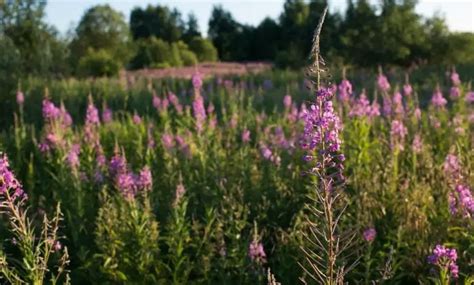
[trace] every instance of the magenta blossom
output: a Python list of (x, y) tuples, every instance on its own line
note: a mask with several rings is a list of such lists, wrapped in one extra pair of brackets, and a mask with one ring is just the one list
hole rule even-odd
[(376, 230), (373, 228), (367, 228), (363, 233), (364, 240), (370, 243), (375, 239), (376, 235)]
[(447, 103), (447, 101), (443, 96), (439, 88), (437, 88), (433, 95), (431, 99), (431, 104), (436, 107), (444, 107)]
[(454, 87), (451, 87), (450, 92), (450, 97), (451, 99), (455, 99), (459, 98), (461, 94), (460, 89), (460, 88), (456, 86), (452, 86)]
[(263, 245), (262, 243), (256, 240), (253, 240), (249, 245), (248, 253), (249, 259), (250, 257), (251, 261), (259, 264), (263, 264), (267, 262), (266, 258), (266, 254), (264, 250)]
[(409, 84), (405, 84), (403, 87), (403, 91), (404, 95), (408, 97), (409, 96), (412, 94), (413, 90), (412, 86)]
[(454, 86), (457, 86), (461, 84), (461, 81), (459, 75), (456, 71), (453, 71), (450, 76), (451, 81)]
[(133, 118), (133, 120), (132, 118), (134, 124), (138, 125), (141, 124), (142, 120), (140, 116), (136, 113), (134, 113)]
[(18, 105), (22, 106), (24, 103), (25, 98), (24, 97), (24, 93), (20, 90), (18, 90), (16, 94), (16, 100)]
[(352, 93), (352, 84), (347, 79), (343, 79), (337, 88), (339, 92), (338, 94), (339, 96), (339, 100), (343, 101), (347, 101)]
[(469, 103), (474, 103), (474, 92), (472, 91), (468, 91), (470, 92), (467, 92), (465, 99), (466, 102)]
[(387, 92), (390, 88), (391, 87), (389, 82), (386, 76), (382, 74), (379, 74), (377, 79), (377, 83), (380, 90), (384, 92)]
[(285, 109), (289, 109), (291, 107), (292, 103), (292, 99), (290, 95), (285, 95), (283, 101), (283, 102)]
[(241, 137), (242, 141), (242, 142), (247, 143), (250, 141), (250, 131), (247, 129), (245, 129), (242, 133)]
[(112, 110), (106, 107), (105, 107), (102, 113), (102, 120), (104, 123), (108, 123), (112, 121), (113, 117), (113, 115)]
[(458, 278), (459, 269), (456, 263), (457, 259), (457, 253), (456, 249), (450, 249), (438, 244), (433, 250), (432, 254), (428, 258), (428, 263), (438, 266), (442, 270), (447, 270), (450, 274), (452, 278)]
[(203, 81), (202, 80), (202, 75), (198, 72), (196, 72), (192, 77), (192, 84), (194, 88), (198, 90), (201, 89)]

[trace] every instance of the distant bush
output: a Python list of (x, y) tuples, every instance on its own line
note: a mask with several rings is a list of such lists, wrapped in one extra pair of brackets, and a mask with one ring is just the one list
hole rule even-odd
[(137, 48), (136, 54), (131, 63), (131, 68), (135, 69), (151, 67), (154, 68), (163, 68), (173, 66), (183, 66), (193, 65), (198, 62), (197, 56), (193, 53), (185, 43), (181, 41), (175, 42), (171, 44), (161, 39), (153, 37), (150, 38), (138, 40), (136, 50)]
[(217, 54), (217, 50), (214, 46), (210, 40), (204, 39), (200, 37), (195, 37), (190, 41), (189, 45), (190, 49), (196, 54), (197, 58), (200, 62), (209, 61), (215, 61), (218, 59)]
[(189, 49), (188, 45), (181, 41), (180, 41), (176, 43), (176, 45), (179, 51), (180, 58), (182, 62), (182, 65), (187, 66), (194, 65), (198, 62), (198, 58), (195, 53), (191, 50)]
[(131, 63), (131, 67), (134, 69), (141, 68), (151, 67), (156, 64), (163, 63), (169, 60), (171, 56), (170, 47), (168, 43), (160, 39), (154, 37), (150, 37), (150, 38), (138, 40), (137, 43), (136, 54)]
[(117, 75), (121, 67), (121, 63), (105, 50), (89, 50), (85, 56), (80, 59), (79, 64), (79, 71), (81, 75), (86, 76), (110, 76)]

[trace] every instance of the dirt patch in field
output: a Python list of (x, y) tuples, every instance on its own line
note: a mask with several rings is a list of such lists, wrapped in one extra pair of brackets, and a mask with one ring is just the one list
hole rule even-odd
[(194, 73), (198, 71), (205, 77), (221, 76), (228, 75), (236, 75), (261, 73), (261, 72), (272, 69), (272, 64), (261, 62), (238, 63), (230, 62), (217, 62), (213, 63), (201, 63), (195, 66), (189, 67), (175, 67), (160, 69), (144, 69), (132, 71), (125, 71), (120, 75), (128, 78), (132, 77), (161, 78), (191, 78)]

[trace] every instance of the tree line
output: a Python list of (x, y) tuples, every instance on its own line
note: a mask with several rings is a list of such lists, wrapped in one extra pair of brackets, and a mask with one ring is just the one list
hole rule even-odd
[[(115, 75), (122, 68), (132, 69), (192, 65), (198, 62), (219, 60), (226, 61), (270, 61), (281, 67), (298, 68), (305, 65), (313, 32), (323, 8), (330, 3), (326, 0), (286, 0), (281, 15), (276, 19), (266, 18), (255, 26), (242, 24), (235, 20), (230, 12), (218, 5), (213, 8), (209, 21), (207, 38), (201, 34), (196, 18), (192, 13), (185, 18), (178, 10), (159, 5), (133, 8), (127, 23), (125, 16), (106, 5), (97, 5), (87, 10), (75, 28), (65, 36), (58, 33), (56, 29), (44, 21), (46, 0), (0, 0), (0, 78), (14, 78), (21, 75), (92, 76)], [(474, 62), (474, 35), (469, 33), (454, 33), (449, 31), (443, 18), (436, 16), (425, 18), (415, 12), (416, 0), (382, 0), (375, 5), (366, 0), (348, 0), (345, 12), (330, 12), (327, 16), (322, 34), (322, 52), (331, 63), (366, 67), (377, 65), (450, 64)]]
[[(474, 61), (474, 36), (470, 33), (454, 33), (450, 32), (443, 18), (436, 15), (426, 19), (416, 12), (417, 0), (380, 0), (377, 5), (373, 5), (367, 0), (348, 0), (345, 12), (328, 12), (321, 37), (321, 51), (331, 62), (355, 66), (398, 65), (406, 66), (430, 63), (441, 64), (451, 64)], [(327, 0), (286, 0), (281, 14), (278, 19), (267, 18), (255, 27), (238, 23), (229, 12), (220, 7), (214, 7), (209, 23), (209, 36), (215, 45), (222, 60), (270, 60), (281, 66), (300, 67), (304, 64), (311, 45), (312, 34), (319, 20), (320, 13), (326, 5), (332, 6)]]

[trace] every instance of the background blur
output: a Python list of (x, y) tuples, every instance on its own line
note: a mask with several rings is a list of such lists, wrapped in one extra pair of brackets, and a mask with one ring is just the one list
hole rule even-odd
[(300, 68), (305, 65), (313, 30), (325, 5), (329, 5), (330, 9), (323, 31), (322, 51), (330, 65), (364, 67), (380, 65), (391, 66), (417, 67), (423, 65), (469, 64), (474, 62), (473, 1), (358, 0), (338, 1), (315, 0), (257, 1), (163, 1), (154, 4), (147, 1), (70, 1), (0, 0), (0, 48), (3, 52), (0, 56), (0, 85), (10, 93), (17, 85), (20, 78), (27, 76), (54, 77), (66, 77), (115, 76), (122, 70), (192, 66), (200, 62), (227, 61), (259, 61), (270, 62), (280, 68)]

